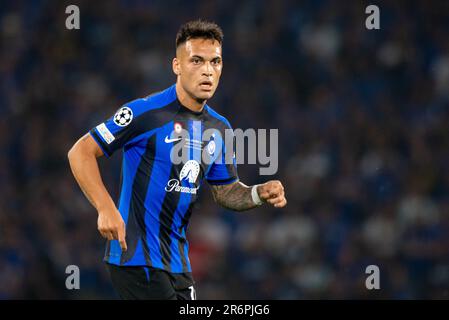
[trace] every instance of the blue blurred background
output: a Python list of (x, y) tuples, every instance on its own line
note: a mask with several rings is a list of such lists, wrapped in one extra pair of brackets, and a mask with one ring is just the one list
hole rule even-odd
[[(0, 299), (91, 299), (116, 298), (102, 260), (105, 245), (96, 228), (97, 215), (76, 184), (68, 165), (66, 154), (75, 141), (126, 102), (166, 88), (176, 81), (171, 69), (176, 33), (182, 23), (199, 17), (216, 21), (224, 31), (224, 71), (218, 91), (209, 104), (229, 119), (234, 128), (279, 128), (279, 170), (276, 176), (260, 177), (257, 165), (240, 165), (239, 176), (248, 185), (275, 178), (283, 181), (289, 203), (285, 210), (274, 210), (265, 206), (246, 213), (233, 213), (215, 206), (208, 188), (204, 188), (189, 227), (190, 255), (199, 299), (348, 299), (352, 298), (425, 299), (449, 299), (449, 1), (326, 1), (322, 0), (180, 1), (18, 1), (0, 1)], [(101, 159), (101, 170), (108, 189), (115, 199), (118, 193), (121, 153), (116, 153), (111, 160)], [(71, 3), (80, 6), (81, 30), (65, 29), (65, 7)], [(66, 265), (77, 264), (81, 271), (81, 290), (65, 289)], [(380, 9), (380, 30), (365, 29), (365, 6), (376, 3)], [(381, 290), (365, 289), (365, 267), (371, 264), (379, 265)]]

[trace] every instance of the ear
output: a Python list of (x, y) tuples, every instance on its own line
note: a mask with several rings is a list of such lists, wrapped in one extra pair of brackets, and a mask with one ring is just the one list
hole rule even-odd
[(181, 74), (179, 73), (181, 73), (179, 60), (175, 57), (172, 62), (172, 68), (174, 73), (178, 76)]

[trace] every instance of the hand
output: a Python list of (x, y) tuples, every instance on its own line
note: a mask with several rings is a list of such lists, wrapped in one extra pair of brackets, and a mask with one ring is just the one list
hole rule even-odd
[(273, 205), (274, 207), (281, 208), (287, 205), (287, 201), (285, 197), (284, 188), (281, 182), (277, 180), (272, 180), (258, 186), (257, 191), (261, 200), (268, 203)]
[(109, 240), (118, 240), (123, 251), (127, 251), (127, 245), (125, 240), (126, 234), (126, 227), (124, 222), (119, 211), (115, 208), (104, 210), (98, 210), (98, 229), (101, 235), (105, 238)]

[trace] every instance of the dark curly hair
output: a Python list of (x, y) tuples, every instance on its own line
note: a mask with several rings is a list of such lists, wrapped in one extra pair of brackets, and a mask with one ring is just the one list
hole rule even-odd
[(223, 34), (222, 30), (216, 23), (198, 19), (199, 20), (190, 21), (182, 25), (179, 30), (176, 37), (176, 48), (190, 39), (199, 38), (215, 40), (222, 44), (223, 38)]

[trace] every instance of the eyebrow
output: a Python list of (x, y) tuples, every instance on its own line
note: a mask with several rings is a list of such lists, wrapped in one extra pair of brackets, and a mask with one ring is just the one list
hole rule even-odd
[[(194, 55), (190, 57), (190, 59), (199, 58), (197, 59), (205, 60), (204, 57), (198, 55)], [(211, 59), (211, 61), (219, 59), (221, 60), (222, 59), (221, 56), (215, 56), (215, 57)]]

